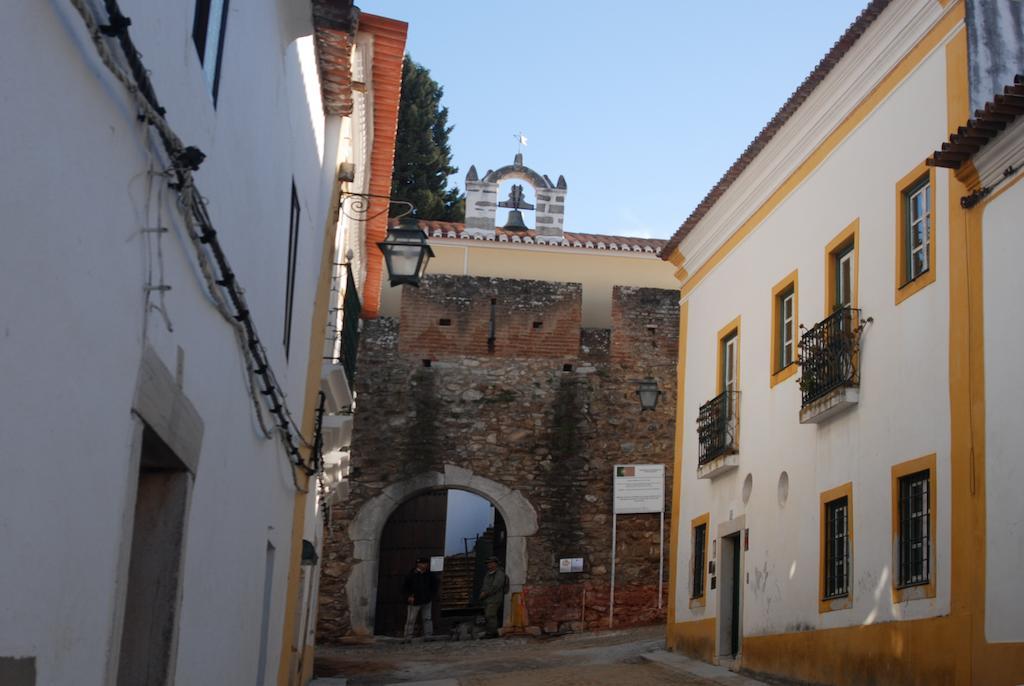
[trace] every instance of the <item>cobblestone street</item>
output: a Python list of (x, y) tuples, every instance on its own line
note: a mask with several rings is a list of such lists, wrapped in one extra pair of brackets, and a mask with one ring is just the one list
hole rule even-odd
[(391, 684), (426, 686), (608, 686), (624, 684), (706, 686), (758, 686), (760, 682), (664, 651), (663, 627), (647, 627), (638, 629), (573, 635), (545, 640), (521, 637), (487, 641), (451, 642), (447, 641), (403, 643), (395, 641), (380, 641), (370, 644), (322, 647), (317, 652), (315, 686), (385, 686)]

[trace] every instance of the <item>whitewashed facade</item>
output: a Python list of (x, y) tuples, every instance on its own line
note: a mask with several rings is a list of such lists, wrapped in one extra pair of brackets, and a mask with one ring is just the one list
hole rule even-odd
[[(279, 433), (263, 434), (257, 419), (275, 425), (264, 396), (249, 387), (243, 341), (216, 308), (172, 184), (178, 179), (154, 129), (136, 118), (140, 106), (100, 57), (104, 50), (125, 74), (129, 66), (116, 37), (99, 36), (99, 51), (85, 20), (107, 23), (107, 6), (98, 0), (5, 3), (0, 12), (2, 103), (0, 107), (3, 247), (0, 251), (0, 381), (7, 392), (0, 418), (0, 679), (3, 684), (294, 684), (311, 673), (316, 568), (299, 566), (302, 537), (320, 546), (316, 481), (295, 467)], [(332, 264), (351, 247), (361, 287), (367, 258), (362, 222), (338, 219), (339, 192), (364, 190), (373, 137), (364, 100), (373, 98), (372, 83), (359, 93), (351, 116), (324, 115), (311, 2), (153, 2), (121, 0), (120, 6), (173, 133), (206, 155), (193, 177), (295, 425), (288, 430), (311, 442), (329, 310), (342, 295), (330, 289)], [(356, 168), (354, 183), (338, 183), (342, 161)], [(204, 40), (196, 39), (197, 13), (208, 11)], [(165, 637), (147, 640), (137, 629), (156, 625)], [(372, 59), (372, 38), (362, 38), (365, 53), (355, 60)]]
[[(967, 26), (989, 3), (907, 0), (873, 3), (849, 33), (835, 61), (745, 165), (676, 240), (670, 254), (681, 283), (681, 347), (671, 601), (667, 640), (671, 648), (739, 669), (829, 684), (976, 684), (1012, 686), (1024, 680), (1024, 612), (1016, 579), (1024, 563), (1019, 492), (1024, 480), (1018, 461), (1021, 363), (1016, 354), (1021, 329), (1016, 299), (1023, 284), (1012, 260), (1022, 246), (1019, 123), (996, 137), (978, 156), (980, 178), (925, 163), (984, 103), (970, 102), (969, 65), (978, 62), (979, 45), (969, 44)], [(828, 319), (835, 325), (824, 339), (860, 342), (836, 363), (843, 368), (838, 388), (819, 393), (829, 372), (811, 344)], [(961, 208), (961, 198), (995, 181), (1010, 164), (1017, 164), (1001, 190), (975, 209)], [(910, 233), (923, 220), (929, 224), (928, 240), (919, 246)], [(1019, 21), (1020, 8), (1008, 2), (1000, 10)], [(797, 363), (786, 365), (789, 340)], [(988, 31), (1011, 30), (1010, 21)]]

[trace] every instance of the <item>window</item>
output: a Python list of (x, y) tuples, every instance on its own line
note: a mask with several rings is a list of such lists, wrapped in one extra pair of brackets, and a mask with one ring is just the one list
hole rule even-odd
[(795, 364), (797, 357), (797, 272), (793, 271), (772, 288), (772, 313), (771, 380), (771, 387), (793, 375), (798, 370)]
[(906, 261), (904, 265), (905, 282), (911, 281), (929, 270), (929, 257), (928, 248), (930, 242), (930, 185), (928, 179), (924, 178), (904, 193), (904, 233)]
[(923, 598), (935, 597), (935, 533), (936, 517), (935, 454), (897, 465), (892, 468), (893, 527), (894, 534), (893, 591), (894, 603)]
[(727, 414), (731, 423), (735, 424), (737, 412), (740, 367), (739, 362), (739, 334), (740, 316), (719, 331), (719, 393), (727, 393)]
[(826, 248), (825, 257), (826, 292), (824, 316), (829, 316), (838, 309), (845, 307), (857, 308), (858, 298), (859, 234), (859, 219), (854, 221), (829, 242)]
[(825, 527), (825, 599), (834, 598), (847, 595), (849, 580), (848, 516), (848, 502), (845, 496), (826, 504), (825, 511), (826, 518)]
[(692, 520), (691, 524), (692, 538), (692, 551), (690, 577), (690, 607), (705, 606), (705, 570), (707, 566), (708, 531), (709, 514), (706, 513)]
[(896, 303), (898, 304), (922, 288), (935, 281), (936, 272), (935, 239), (935, 200), (934, 196), (935, 184), (934, 169), (920, 164), (896, 185)]
[(296, 188), (293, 179), (291, 187), (291, 202), (289, 232), (288, 246), (285, 314), (283, 343), (287, 360), (290, 353), (291, 332), (298, 243), (298, 235), (301, 210)]
[(704, 595), (704, 586), (703, 586), (705, 558), (706, 553), (705, 548), (706, 524), (700, 524), (694, 531), (694, 546), (692, 580), (692, 597), (700, 597)]
[(213, 98), (214, 106), (217, 102), (229, 0), (197, 0), (195, 10), (192, 35), (203, 70), (204, 76)]
[(732, 391), (736, 390), (736, 353), (737, 333), (732, 333), (727, 338), (722, 341), (723, 368), (722, 387), (724, 391)]
[(929, 533), (930, 505), (929, 501), (930, 481), (930, 473), (926, 470), (899, 479), (899, 551), (898, 582), (900, 586), (907, 586), (927, 583), (929, 578), (930, 537)]
[(852, 557), (853, 541), (852, 518), (852, 483), (848, 483), (821, 494), (821, 567), (819, 613), (852, 608)]

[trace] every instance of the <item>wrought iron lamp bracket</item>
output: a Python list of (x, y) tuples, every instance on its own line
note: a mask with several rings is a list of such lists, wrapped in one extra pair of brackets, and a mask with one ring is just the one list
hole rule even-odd
[[(368, 221), (387, 213), (391, 210), (391, 206), (395, 205), (404, 206), (404, 211), (396, 215), (392, 219), (400, 219), (409, 215), (415, 209), (411, 202), (400, 200), (392, 200), (389, 196), (377, 194), (356, 193), (341, 191), (339, 202), (339, 210), (342, 215), (354, 221)], [(373, 199), (382, 199), (387, 201), (386, 207), (370, 215), (370, 209)]]

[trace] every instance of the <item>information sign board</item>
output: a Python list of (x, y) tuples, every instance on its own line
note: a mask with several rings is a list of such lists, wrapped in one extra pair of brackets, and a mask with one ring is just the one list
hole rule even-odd
[(613, 485), (614, 514), (659, 513), (664, 512), (664, 489), (665, 469), (664, 465), (615, 465)]

